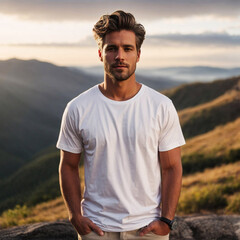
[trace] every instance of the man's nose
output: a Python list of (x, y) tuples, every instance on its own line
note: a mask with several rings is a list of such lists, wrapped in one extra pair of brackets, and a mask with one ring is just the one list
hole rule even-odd
[(118, 60), (123, 60), (124, 58), (124, 52), (120, 47), (117, 51), (115, 59)]

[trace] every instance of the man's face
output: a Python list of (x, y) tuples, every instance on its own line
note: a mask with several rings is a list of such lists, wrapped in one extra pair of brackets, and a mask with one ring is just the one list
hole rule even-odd
[(135, 72), (136, 68), (136, 64), (139, 60), (140, 55), (140, 51), (141, 50), (137, 51), (136, 46), (136, 38), (135, 34), (131, 31), (126, 30), (122, 30), (118, 32), (113, 32), (106, 35), (103, 44), (102, 50), (99, 50), (99, 56), (101, 60), (104, 64), (104, 69), (107, 76), (118, 81), (123, 81), (129, 79)]

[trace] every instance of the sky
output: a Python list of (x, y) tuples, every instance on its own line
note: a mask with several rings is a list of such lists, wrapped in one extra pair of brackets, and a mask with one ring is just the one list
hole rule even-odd
[(36, 59), (49, 62), (63, 66), (79, 66), (83, 67), (96, 66), (103, 64), (98, 60), (97, 45), (93, 38), (92, 29), (102, 14), (109, 14), (120, 9), (133, 14), (138, 22), (144, 25), (146, 32), (146, 37), (141, 50), (141, 58), (138, 66), (142, 68), (181, 66), (207, 66), (231, 68), (240, 66), (240, 0), (127, 0), (118, 1), (100, 0), (0, 0), (0, 60), (6, 60), (10, 58), (29, 59)]

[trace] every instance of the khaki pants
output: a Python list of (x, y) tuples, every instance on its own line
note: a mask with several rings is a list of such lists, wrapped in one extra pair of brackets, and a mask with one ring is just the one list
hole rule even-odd
[(169, 240), (169, 235), (163, 236), (157, 235), (151, 232), (143, 236), (139, 236), (138, 231), (139, 230), (133, 230), (135, 231), (119, 232), (105, 232), (103, 237), (98, 235), (94, 232), (92, 232), (86, 235), (80, 236), (79, 235), (79, 240), (93, 240), (97, 239), (106, 240), (146, 240), (152, 239), (155, 240)]

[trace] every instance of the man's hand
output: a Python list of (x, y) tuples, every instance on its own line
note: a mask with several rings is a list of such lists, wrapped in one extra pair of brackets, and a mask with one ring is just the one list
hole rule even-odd
[(77, 216), (79, 217), (72, 217), (70, 220), (70, 221), (73, 225), (77, 231), (80, 235), (85, 235), (93, 231), (100, 236), (103, 236), (104, 234), (104, 232), (95, 224), (88, 218), (81, 216)]
[(170, 230), (168, 225), (165, 223), (159, 220), (154, 220), (156, 221), (151, 222), (148, 226), (144, 227), (139, 233), (140, 236), (144, 236), (146, 234), (150, 232), (152, 232), (157, 235), (161, 235), (163, 236), (169, 234)]

